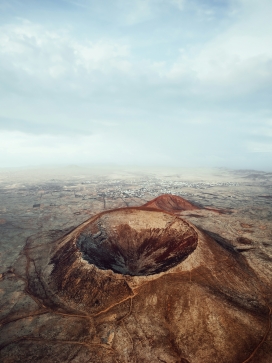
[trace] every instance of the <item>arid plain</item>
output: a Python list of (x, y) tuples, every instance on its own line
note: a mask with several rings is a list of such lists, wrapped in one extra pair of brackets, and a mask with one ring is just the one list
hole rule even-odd
[[(236, 363), (270, 363), (272, 359), (271, 311), (272, 305), (272, 173), (248, 170), (210, 169), (176, 169), (96, 168), (71, 166), (56, 169), (2, 170), (0, 174), (0, 269), (0, 305), (0, 360), (4, 362), (99, 362)], [(135, 230), (120, 230), (121, 236), (131, 236), (138, 229), (152, 234), (144, 240), (167, 240), (175, 240), (177, 233), (182, 233), (189, 228), (193, 240), (184, 247), (186, 253), (173, 256), (160, 252), (161, 244), (153, 254), (145, 252), (144, 267), (134, 266), (135, 274), (120, 265), (120, 259), (116, 262), (95, 259), (86, 261), (83, 256), (90, 250), (80, 251), (79, 237), (86, 238), (85, 225), (92, 231), (92, 236), (100, 236), (108, 230), (137, 223)], [(127, 207), (132, 217), (119, 214), (108, 228), (110, 217), (104, 222), (103, 211)], [(125, 259), (133, 254), (122, 247)], [(96, 224), (95, 216), (100, 213), (103, 221)], [(169, 260), (169, 269), (163, 265), (162, 257)], [(175, 223), (179, 225), (169, 232), (168, 227)], [(164, 227), (157, 220), (166, 220)], [(148, 224), (154, 229), (147, 232)], [(137, 249), (133, 258), (140, 255)], [(156, 263), (164, 266), (156, 269)], [(115, 251), (111, 242), (111, 253)]]

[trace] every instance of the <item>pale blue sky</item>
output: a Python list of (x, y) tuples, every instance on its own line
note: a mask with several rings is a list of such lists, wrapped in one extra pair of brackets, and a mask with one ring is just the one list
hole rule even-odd
[(137, 0), (105, 0), (100, 2), (91, 0), (0, 0), (0, 166), (25, 166), (49, 164), (114, 163), (119, 164), (246, 168), (272, 170), (272, 0)]

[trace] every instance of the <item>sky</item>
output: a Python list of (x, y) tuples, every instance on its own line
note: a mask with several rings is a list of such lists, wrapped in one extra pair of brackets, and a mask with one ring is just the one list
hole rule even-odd
[(272, 171), (272, 0), (117, 0), (0, 0), (0, 167), (21, 167), (70, 164), (190, 167), (221, 167)]

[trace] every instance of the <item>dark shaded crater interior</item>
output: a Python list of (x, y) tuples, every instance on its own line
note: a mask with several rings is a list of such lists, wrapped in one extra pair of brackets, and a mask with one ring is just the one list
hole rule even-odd
[[(198, 237), (195, 231), (188, 223), (177, 217), (160, 212), (142, 211), (134, 211), (127, 214), (120, 212), (104, 214), (89, 225), (78, 237), (76, 242), (78, 249), (82, 252), (82, 256), (85, 260), (103, 270), (111, 270), (117, 273), (128, 275), (137, 276), (157, 274), (175, 266), (181, 262), (196, 248)], [(159, 220), (160, 213), (164, 219), (163, 223)]]

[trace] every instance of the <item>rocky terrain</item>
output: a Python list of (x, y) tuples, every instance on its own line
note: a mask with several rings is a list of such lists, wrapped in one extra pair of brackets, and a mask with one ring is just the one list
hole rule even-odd
[[(272, 351), (271, 314), (272, 302), (272, 241), (271, 175), (267, 173), (215, 170), (208, 173), (199, 171), (195, 175), (160, 172), (156, 178), (150, 172), (145, 175), (130, 171), (119, 175), (99, 172), (95, 175), (74, 175), (74, 171), (53, 181), (46, 176), (39, 176), (39, 180), (20, 174), (3, 173), (1, 181), (1, 214), (0, 218), (2, 271), (0, 285), (1, 301), (0, 362), (110, 362), (225, 363), (271, 363)], [(175, 189), (175, 195), (165, 188), (168, 184)]]

